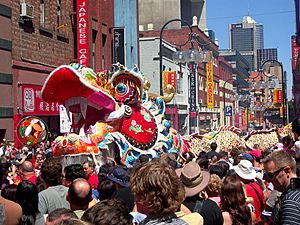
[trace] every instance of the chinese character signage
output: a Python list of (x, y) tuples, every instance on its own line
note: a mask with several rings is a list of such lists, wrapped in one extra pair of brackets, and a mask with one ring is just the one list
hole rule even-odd
[(166, 88), (168, 84), (172, 85), (175, 89), (176, 91), (177, 80), (176, 76), (176, 72), (174, 71), (164, 71), (163, 74), (163, 85), (164, 89)]
[(296, 68), (298, 58), (299, 52), (299, 47), (296, 42), (296, 36), (292, 36), (292, 70), (295, 70)]
[(273, 100), (274, 98), (273, 103), (276, 104), (282, 104), (283, 102), (283, 98), (282, 94), (283, 94), (282, 90), (274, 90), (273, 95)]
[(22, 96), (23, 114), (26, 115), (59, 115), (59, 104), (57, 103), (47, 103), (42, 100), (41, 95), (42, 86), (32, 85), (22, 85)]
[(77, 49), (77, 53), (78, 63), (84, 66), (88, 66), (88, 11), (87, 0), (77, 0)]
[(211, 61), (206, 64), (206, 76), (207, 100), (207, 107), (210, 108), (214, 108), (214, 88), (213, 71), (213, 62)]
[(123, 28), (114, 28), (113, 35), (113, 47), (114, 51), (113, 52), (114, 56), (113, 59), (114, 63), (118, 63), (118, 62), (124, 65), (125, 65), (125, 29)]

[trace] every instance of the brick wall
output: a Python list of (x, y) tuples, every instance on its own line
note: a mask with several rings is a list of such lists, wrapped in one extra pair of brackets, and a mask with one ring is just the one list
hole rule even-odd
[(40, 25), (40, 1), (27, 0), (26, 3), (34, 6), (34, 18), (30, 20), (20, 18), (20, 0), (12, 0), (12, 37), (13, 45), (12, 56), (13, 60), (22, 61), (34, 62), (46, 65), (56, 66), (70, 63), (74, 58), (74, 54), (73, 50), (74, 42), (72, 28), (72, 22), (70, 15), (74, 11), (73, 4), (73, 0), (64, 0), (61, 4), (61, 19), (59, 25), (57, 22), (57, 0), (49, 0), (45, 1), (45, 22), (44, 26)]

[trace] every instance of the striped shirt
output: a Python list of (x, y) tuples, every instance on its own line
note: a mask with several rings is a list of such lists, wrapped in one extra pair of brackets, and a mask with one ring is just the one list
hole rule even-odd
[(298, 190), (294, 190), (289, 188), (288, 190), (284, 191), (277, 206), (277, 211), (275, 206), (275, 209), (273, 217), (273, 222), (274, 224), (289, 225), (299, 225), (300, 223), (300, 191)]

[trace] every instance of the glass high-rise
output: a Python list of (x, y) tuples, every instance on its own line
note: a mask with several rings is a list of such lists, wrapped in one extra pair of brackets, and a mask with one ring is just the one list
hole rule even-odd
[(258, 70), (257, 57), (257, 49), (265, 47), (264, 46), (263, 29), (263, 25), (257, 23), (249, 16), (245, 16), (242, 23), (235, 23), (229, 25), (230, 41), (230, 49), (234, 50), (238, 50), (243, 57), (247, 60), (250, 66), (250, 70)]

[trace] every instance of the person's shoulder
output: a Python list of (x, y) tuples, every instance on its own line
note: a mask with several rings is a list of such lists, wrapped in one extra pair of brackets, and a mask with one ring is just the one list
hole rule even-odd
[(223, 217), (224, 221), (224, 225), (231, 225), (232, 223), (232, 219), (230, 214), (228, 213), (230, 212), (224, 211), (226, 212), (222, 212)]
[(300, 191), (298, 190), (291, 190), (289, 191), (285, 194), (283, 199), (286, 200), (294, 201), (300, 203)]
[(185, 215), (181, 217), (179, 217), (190, 225), (202, 225), (204, 222), (203, 218), (199, 213), (195, 212), (193, 213), (192, 213)]
[(8, 200), (0, 196), (0, 203), (3, 204), (4, 207), (6, 211), (13, 211), (15, 213), (22, 214), (22, 209), (20, 205), (15, 202)]

